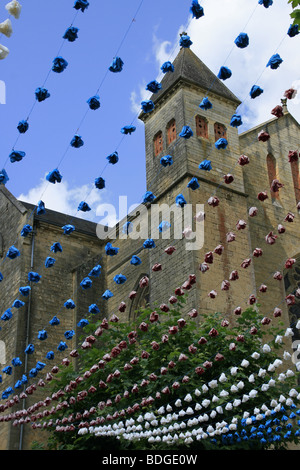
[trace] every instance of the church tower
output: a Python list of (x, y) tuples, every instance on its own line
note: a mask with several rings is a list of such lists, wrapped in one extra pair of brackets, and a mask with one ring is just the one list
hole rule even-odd
[[(187, 204), (192, 207), (195, 217), (198, 205), (204, 204), (205, 218), (203, 225), (203, 241), (197, 249), (187, 249), (187, 239), (176, 240), (176, 260), (166, 261), (170, 271), (167, 277), (170, 281), (170, 286), (175, 287), (190, 274), (197, 274), (197, 286), (191, 293), (190, 306), (197, 305), (205, 311), (223, 310), (225, 314), (237, 307), (236, 302), (241, 302), (244, 308), (248, 298), (241, 297), (241, 286), (247, 286), (250, 294), (254, 288), (252, 267), (242, 268), (243, 256), (250, 257), (251, 249), (247, 229), (237, 231), (236, 225), (239, 219), (248, 220), (247, 194), (245, 193), (242, 166), (238, 164), (240, 153), (238, 130), (231, 125), (231, 119), (240, 103), (239, 99), (229, 90), (189, 48), (181, 48), (173, 64), (174, 72), (167, 72), (161, 82), (161, 89), (150, 97), (154, 104), (154, 110), (149, 113), (141, 113), (140, 118), (145, 123), (147, 190), (152, 192), (156, 198), (152, 203), (173, 205), (178, 194), (182, 194)], [(221, 256), (213, 252), (213, 263), (208, 264), (209, 271), (199, 273), (199, 267), (205, 260), (205, 255), (220, 245), (225, 248)], [(233, 270), (237, 270), (241, 280), (237, 288), (231, 281), (229, 290), (222, 290), (223, 281), (228, 281)], [(171, 243), (173, 239), (158, 241), (161, 260), (166, 246)], [(160, 158), (171, 155), (173, 162), (171, 166), (163, 167)], [(198, 167), (205, 160), (210, 160), (212, 169), (208, 172)], [(156, 297), (161, 288), (158, 281), (153, 278), (151, 285)], [(193, 135), (187, 139), (179, 135), (187, 125), (191, 130)], [(202, 109), (199, 105), (206, 96), (212, 105), (210, 109)], [(215, 144), (220, 139), (226, 139), (227, 147), (219, 150)], [(196, 178), (200, 186), (196, 189), (191, 189), (188, 185), (192, 178)], [(231, 245), (227, 241), (228, 232), (234, 232), (236, 239)], [(220, 199), (219, 205), (215, 207), (209, 204), (211, 197)], [(228, 175), (233, 175), (233, 181), (228, 185), (223, 178)], [(197, 223), (194, 218), (191, 229), (196, 233)], [(218, 295), (212, 300), (209, 294), (214, 289)], [(174, 223), (179, 215), (174, 216)]]

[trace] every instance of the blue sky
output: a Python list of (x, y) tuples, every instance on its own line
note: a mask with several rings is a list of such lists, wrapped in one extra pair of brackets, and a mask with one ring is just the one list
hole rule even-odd
[[(204, 7), (205, 17), (191, 21), (189, 10), (191, 0), (143, 0), (105, 2), (98, 0), (90, 0), (90, 6), (84, 13), (78, 12), (73, 25), (79, 28), (79, 38), (73, 43), (63, 42), (62, 36), (76, 14), (73, 0), (54, 2), (43, 0), (23, 0), (21, 17), (17, 20), (12, 17), (13, 34), (10, 38), (0, 37), (0, 43), (8, 47), (10, 52), (7, 58), (0, 62), (0, 79), (6, 82), (6, 105), (0, 105), (0, 165), (2, 169), (17, 138), (16, 150), (26, 151), (26, 157), (19, 163), (6, 163), (5, 167), (10, 177), (7, 187), (14, 195), (35, 204), (42, 198), (49, 208), (75, 215), (79, 201), (85, 199), (93, 207), (93, 211), (83, 216), (97, 221), (96, 210), (99, 204), (110, 202), (116, 205), (119, 196), (127, 196), (129, 205), (139, 203), (145, 191), (145, 153), (143, 124), (137, 120), (141, 100), (149, 95), (144, 90), (148, 82), (160, 76), (160, 67), (164, 60), (173, 59), (178, 51), (179, 33), (186, 29), (193, 42), (192, 50), (216, 73), (225, 62), (234, 72), (233, 77), (225, 84), (244, 102), (240, 109), (245, 124), (243, 130), (271, 118), (270, 110), (279, 103), (284, 91), (292, 86), (300, 86), (299, 37), (289, 38), (286, 33), (291, 21), (289, 15), (291, 9), (285, 0), (278, 0), (268, 9), (258, 5), (256, 0), (205, 0), (198, 2)], [(62, 74), (48, 73), (61, 46), (61, 54), (68, 62), (68, 67)], [(52, 96), (43, 103), (35, 103), (34, 90), (43, 83), (48, 74), (46, 86)], [(250, 46), (242, 51), (233, 46), (233, 40), (245, 27), (250, 39)], [(87, 112), (86, 100), (96, 92), (100, 85), (101, 110)], [(118, 54), (124, 62), (124, 69), (119, 75), (106, 72), (118, 48)], [(255, 103), (247, 98), (248, 92), (258, 77), (265, 92)], [(64, 181), (59, 185), (45, 184), (45, 174), (58, 166)], [(278, 70), (272, 71), (264, 66), (275, 51), (285, 60)], [(17, 123), (26, 118), (33, 105), (28, 132), (18, 138)], [(80, 149), (73, 149), (68, 145), (80, 124), (79, 133), (86, 144)], [(300, 90), (296, 98), (288, 104), (290, 111), (300, 122), (299, 101)], [(93, 188), (94, 178), (101, 175), (106, 179), (106, 190), (100, 193)], [(123, 137), (120, 131), (123, 126), (133, 122), (137, 129), (133, 135)], [(116, 166), (106, 165), (106, 157), (117, 149), (120, 160)], [(4, 21), (8, 16), (2, 0), (0, 8), (0, 21)], [(139, 6), (139, 10), (134, 22), (132, 21)]]

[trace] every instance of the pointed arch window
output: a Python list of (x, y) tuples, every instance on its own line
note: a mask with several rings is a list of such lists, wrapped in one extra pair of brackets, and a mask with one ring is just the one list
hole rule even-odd
[(295, 196), (297, 204), (299, 201), (300, 203), (300, 183), (299, 164), (299, 159), (295, 160), (297, 161), (291, 161), (291, 169), (293, 181)]
[(197, 115), (196, 118), (196, 135), (199, 137), (203, 138), (208, 139), (208, 124), (207, 120), (203, 117), (199, 115)]
[[(268, 154), (267, 157), (267, 167), (269, 183), (269, 187), (270, 187), (273, 180), (276, 179), (277, 179), (276, 160), (272, 154)], [(271, 194), (272, 200), (279, 199), (279, 192), (275, 192), (277, 193), (271, 191)]]
[(223, 138), (227, 139), (227, 130), (225, 126), (223, 124), (219, 123), (215, 123), (214, 126), (215, 141), (220, 140), (218, 139)]
[(168, 146), (173, 142), (176, 140), (176, 123), (175, 119), (173, 119), (168, 123), (167, 130), (167, 142)]
[(160, 131), (155, 135), (154, 140), (154, 155), (157, 156), (162, 152), (163, 148), (163, 135), (161, 131)]

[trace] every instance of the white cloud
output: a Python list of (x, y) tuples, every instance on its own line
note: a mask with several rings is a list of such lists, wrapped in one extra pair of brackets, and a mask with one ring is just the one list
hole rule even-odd
[[(47, 208), (58, 212), (92, 221), (98, 222), (97, 215), (99, 208), (104, 202), (105, 189), (100, 191), (96, 188), (88, 184), (78, 187), (71, 188), (67, 181), (63, 181), (54, 185), (42, 178), (40, 182), (37, 186), (30, 189), (27, 194), (22, 194), (18, 196), (19, 200), (36, 205), (40, 199), (44, 201), (47, 210)], [(84, 201), (88, 203), (92, 210), (88, 212), (77, 211), (78, 206), (81, 201)]]

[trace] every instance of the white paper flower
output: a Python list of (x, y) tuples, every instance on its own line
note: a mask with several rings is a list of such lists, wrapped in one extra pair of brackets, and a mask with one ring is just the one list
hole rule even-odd
[(238, 387), (237, 389), (236, 385), (232, 385), (230, 389), (230, 390), (232, 393), (236, 393), (238, 391)]
[(227, 378), (225, 374), (223, 373), (222, 373), (219, 378), (219, 382), (221, 383), (225, 383), (227, 380)]
[(275, 368), (274, 364), (270, 364), (268, 367), (268, 372), (274, 372), (276, 368)]
[(191, 402), (193, 400), (191, 395), (189, 394), (187, 394), (184, 399), (184, 401), (189, 402)]
[(195, 411), (200, 411), (202, 408), (202, 406), (198, 403), (196, 403), (195, 407)]
[(259, 377), (265, 377), (267, 371), (264, 369), (260, 368), (258, 374)]
[(223, 414), (223, 410), (222, 406), (218, 406), (217, 405), (216, 410), (218, 414)]
[(188, 407), (186, 411), (187, 416), (188, 415), (190, 415), (194, 414), (194, 410), (190, 407)]
[(237, 384), (237, 388), (241, 390), (242, 389), (244, 388), (244, 382), (243, 381), (239, 381)]
[(267, 353), (271, 351), (271, 349), (269, 345), (268, 344), (264, 344), (262, 348), (262, 351), (265, 353)]
[(182, 403), (180, 399), (177, 399), (175, 403), (176, 408), (177, 407), (181, 407), (182, 405)]
[(200, 396), (201, 394), (201, 392), (197, 389), (194, 391), (195, 395), (196, 396)]
[(213, 395), (212, 400), (213, 403), (215, 403), (220, 400), (219, 399), (216, 395)]
[(225, 397), (229, 395), (229, 394), (226, 390), (222, 390), (219, 395), (221, 397)]
[(235, 399), (233, 403), (233, 406), (236, 407), (237, 407), (241, 404), (241, 400), (239, 399)]
[(219, 385), (218, 384), (217, 380), (213, 380), (209, 382), (208, 385), (210, 388), (215, 388)]
[(268, 383), (269, 386), (271, 387), (275, 386), (276, 382), (274, 379), (270, 379)]
[(255, 379), (254, 374), (251, 374), (248, 379), (249, 382), (252, 383), (256, 380)]
[(298, 393), (295, 389), (291, 389), (289, 392), (289, 396), (292, 397), (297, 397)]
[(269, 385), (267, 384), (263, 384), (261, 387), (261, 391), (265, 392), (266, 391), (269, 389)]
[(163, 406), (161, 407), (157, 410), (158, 414), (164, 414), (165, 413), (165, 409)]
[(248, 401), (249, 400), (249, 396), (245, 394), (244, 394), (242, 398), (242, 402), (244, 403)]
[(6, 4), (5, 7), (6, 9), (9, 13), (11, 15), (16, 19), (19, 19), (21, 12), (22, 7), (20, 3), (16, 0), (12, 0), (12, 1)]
[(259, 359), (260, 355), (258, 352), (255, 352), (250, 356), (254, 359)]
[(285, 334), (286, 337), (293, 336), (294, 332), (293, 334), (293, 329), (291, 328), (287, 328)]
[(203, 394), (204, 393), (205, 393), (209, 391), (209, 388), (204, 384), (202, 387)]
[(289, 360), (291, 358), (291, 354), (286, 351), (284, 351), (283, 356), (284, 361), (285, 360)]
[(9, 49), (5, 46), (0, 44), (0, 60), (2, 60), (6, 58), (9, 53)]
[(202, 401), (202, 407), (203, 405), (206, 409), (209, 405), (210, 403), (210, 400), (206, 399)]
[(286, 376), (289, 377), (291, 377), (295, 375), (293, 371), (291, 370), (287, 370), (286, 372)]
[(208, 425), (207, 432), (209, 434), (210, 434), (214, 432), (214, 428), (210, 425), (209, 427)]
[(250, 364), (248, 360), (244, 359), (241, 364), (241, 365), (243, 368), (247, 368), (249, 365)]
[(232, 410), (232, 404), (231, 403), (227, 403), (226, 407), (225, 405), (225, 410), (229, 411)]
[(275, 339), (275, 343), (280, 344), (282, 343), (283, 336), (279, 335), (277, 335)]
[(256, 397), (257, 395), (257, 390), (253, 389), (249, 392), (249, 397), (252, 398)]
[(232, 367), (230, 373), (231, 371), (231, 375), (234, 376), (237, 374), (238, 368), (236, 367)]
[(1, 23), (0, 24), (0, 33), (4, 34), (7, 37), (11, 37), (11, 36), (13, 32), (12, 28), (12, 24), (10, 20), (11, 19), (8, 19)]

